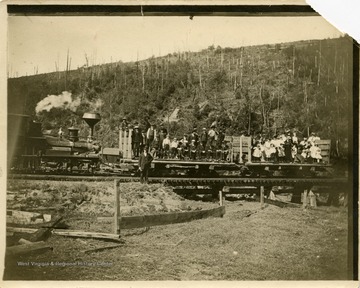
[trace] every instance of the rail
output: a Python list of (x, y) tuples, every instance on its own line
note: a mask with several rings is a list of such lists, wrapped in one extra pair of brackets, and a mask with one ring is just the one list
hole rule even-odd
[[(215, 178), (206, 178), (172, 177), (149, 177), (149, 183), (163, 183), (171, 185), (217, 185), (232, 186), (250, 184), (253, 186), (272, 185), (274, 186), (279, 185), (293, 185), (300, 184), (327, 185), (331, 184), (338, 185), (350, 184), (349, 179), (345, 177), (339, 178), (260, 178), (233, 178), (229, 177)], [(42, 180), (77, 181), (112, 181), (115, 179), (122, 183), (129, 182), (138, 182), (140, 177), (130, 176), (92, 176), (70, 175), (49, 175), (27, 174), (9, 174), (8, 179)]]

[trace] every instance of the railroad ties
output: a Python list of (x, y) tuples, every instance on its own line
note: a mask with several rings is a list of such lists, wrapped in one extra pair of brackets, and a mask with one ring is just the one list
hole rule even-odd
[[(345, 177), (333, 178), (317, 178), (313, 177), (305, 178), (297, 178), (273, 177), (269, 178), (263, 177), (256, 178), (250, 177), (223, 177), (205, 178), (183, 177), (149, 177), (149, 183), (162, 183), (170, 185), (217, 185), (228, 186), (247, 185), (256, 186), (271, 185), (275, 186), (298, 185), (304, 184), (315, 185), (351, 185), (349, 178)], [(30, 174), (9, 174), (7, 178), (12, 179), (37, 180), (48, 180), (71, 181), (112, 181), (116, 178), (120, 183), (131, 182), (138, 182), (140, 177), (132, 176), (93, 176), (71, 175), (52, 175)]]

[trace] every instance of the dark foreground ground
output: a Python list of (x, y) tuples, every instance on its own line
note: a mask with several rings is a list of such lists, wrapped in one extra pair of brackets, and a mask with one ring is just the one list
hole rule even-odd
[[(225, 201), (226, 213), (223, 218), (209, 218), (186, 223), (139, 229), (125, 230), (121, 232), (124, 244), (117, 248), (85, 255), (84, 250), (113, 244), (99, 240), (67, 238), (53, 235), (46, 242), (53, 247), (53, 251), (49, 251), (44, 254), (7, 259), (4, 276), (4, 280), (215, 280), (344, 280), (348, 278), (347, 255), (348, 219), (347, 208), (322, 206), (314, 209), (284, 208), (268, 205), (261, 209), (259, 202), (239, 201)], [(86, 221), (79, 216), (77, 221), (69, 219), (72, 229), (90, 227), (90, 231), (98, 230), (111, 232), (112, 223), (94, 224), (89, 217)], [(176, 206), (174, 201), (185, 202), (179, 198), (172, 196), (172, 204)], [(216, 208), (216, 203), (207, 203)], [(30, 263), (26, 267), (20, 262)], [(180, 206), (190, 208), (182, 203)]]

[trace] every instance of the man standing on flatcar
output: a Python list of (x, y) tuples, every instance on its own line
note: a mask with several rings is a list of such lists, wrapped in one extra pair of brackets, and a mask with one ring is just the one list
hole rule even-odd
[(292, 162), (292, 138), (289, 131), (287, 131), (287, 134), (286, 139), (284, 143), (284, 149), (285, 157), (285, 161), (289, 163)]
[(217, 139), (217, 147), (220, 149), (221, 148), (223, 143), (225, 139), (225, 132), (223, 128), (222, 127), (219, 131)]
[(206, 129), (207, 128), (203, 128), (203, 131), (200, 136), (200, 140), (203, 152), (204, 151), (206, 151), (206, 146), (208, 138), (208, 135)]
[(140, 155), (138, 164), (140, 173), (140, 182), (143, 183), (148, 183), (148, 175), (152, 160), (153, 160), (153, 157), (147, 151), (147, 147), (145, 147), (142, 154)]
[(132, 146), (133, 154), (135, 158), (139, 157), (140, 149), (140, 145), (142, 141), (142, 135), (140, 131), (139, 132), (139, 127), (136, 125), (132, 134)]
[(208, 133), (208, 141), (210, 145), (211, 148), (214, 148), (216, 145), (216, 136), (217, 134), (215, 130), (216, 126), (215, 126), (212, 124)]
[(122, 120), (121, 124), (121, 128), (124, 132), (128, 127), (128, 124), (126, 120), (126, 117), (123, 117)]
[(157, 135), (156, 134), (155, 126), (154, 124), (150, 124), (150, 128), (147, 131), (146, 137), (147, 141), (147, 146), (150, 148), (152, 146), (153, 142), (155, 139)]
[(146, 133), (142, 130), (140, 128), (141, 134), (141, 140), (140, 147), (140, 151), (144, 151), (143, 150), (145, 147), (147, 142)]
[(158, 154), (159, 158), (163, 158), (164, 154), (164, 151), (163, 142), (166, 138), (167, 134), (167, 130), (161, 126), (160, 129), (158, 137), (159, 137), (159, 141)]
[(192, 133), (191, 133), (189, 138), (189, 142), (192, 142), (192, 140), (195, 140), (195, 146), (197, 147), (199, 143), (199, 135), (198, 135), (196, 127), (194, 127)]

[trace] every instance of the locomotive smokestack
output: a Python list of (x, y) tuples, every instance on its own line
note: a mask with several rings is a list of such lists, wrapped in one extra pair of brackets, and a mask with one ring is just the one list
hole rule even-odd
[(100, 114), (98, 113), (84, 113), (83, 117), (81, 118), (89, 125), (90, 129), (90, 137), (88, 138), (92, 139), (93, 137), (94, 130), (94, 126), (101, 120)]

